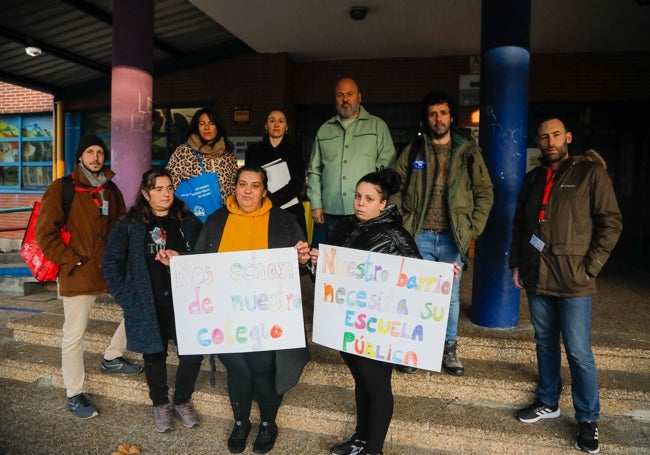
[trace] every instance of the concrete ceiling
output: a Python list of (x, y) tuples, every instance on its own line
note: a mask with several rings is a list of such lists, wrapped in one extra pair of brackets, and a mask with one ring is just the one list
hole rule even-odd
[[(161, 75), (189, 66), (252, 52), (263, 53), (288, 53), (294, 60), (303, 62), (354, 59), (398, 58), (480, 54), (481, 0), (155, 0), (154, 39), (154, 75)], [(113, 0), (2, 0), (0, 19), (0, 54), (3, 58), (0, 80), (64, 96), (83, 96), (93, 90), (105, 90), (110, 86), (113, 22)], [(532, 0), (531, 25), (531, 53), (650, 52), (650, 0)], [(363, 5), (369, 9), (363, 21), (352, 21), (348, 12), (353, 5)], [(25, 46), (38, 46), (43, 54), (35, 59), (25, 54)]]
[[(297, 61), (388, 58), (480, 54), (481, 0), (274, 0), (270, 1), (250, 0), (189, 0), (198, 8), (258, 53), (288, 53)], [(649, 0), (531, 0), (531, 53), (625, 52), (650, 50), (650, 11)], [(364, 5), (368, 10), (365, 20), (355, 21), (350, 18), (349, 9), (356, 5)]]

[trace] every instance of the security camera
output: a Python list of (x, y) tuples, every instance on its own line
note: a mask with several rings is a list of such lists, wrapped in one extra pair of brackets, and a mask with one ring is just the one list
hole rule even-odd
[(38, 47), (30, 46), (25, 49), (26, 54), (32, 57), (40, 56), (42, 54), (42, 50)]
[(350, 8), (349, 13), (351, 19), (356, 20), (363, 20), (367, 14), (368, 8), (363, 6), (354, 6)]

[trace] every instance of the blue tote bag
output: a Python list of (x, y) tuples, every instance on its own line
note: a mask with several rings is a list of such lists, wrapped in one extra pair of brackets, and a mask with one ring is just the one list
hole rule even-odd
[(193, 152), (202, 170), (202, 174), (183, 181), (179, 185), (175, 193), (177, 197), (183, 200), (191, 211), (204, 223), (206, 218), (215, 211), (223, 206), (220, 190), (218, 176), (216, 172), (207, 173), (199, 153), (192, 149)]

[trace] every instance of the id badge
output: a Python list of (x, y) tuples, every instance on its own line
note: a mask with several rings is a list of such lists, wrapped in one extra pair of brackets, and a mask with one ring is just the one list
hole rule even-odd
[(529, 243), (536, 249), (540, 252), (542, 252), (544, 248), (545, 244), (544, 242), (535, 235), (533, 234), (531, 238)]
[(105, 200), (102, 203), (102, 205), (101, 212), (103, 216), (108, 216), (109, 214), (109, 201)]

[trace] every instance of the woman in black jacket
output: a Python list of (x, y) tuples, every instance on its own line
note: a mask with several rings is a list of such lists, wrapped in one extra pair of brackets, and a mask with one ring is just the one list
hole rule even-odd
[[(399, 189), (400, 177), (392, 168), (383, 170), (365, 175), (356, 185), (354, 203), (355, 214), (339, 222), (329, 234), (327, 243), (337, 246), (414, 258), (421, 258), (413, 237), (402, 227), (402, 218), (394, 205), (388, 206), (388, 197)], [(343, 352), (339, 352), (351, 372), (355, 381), (355, 395), (357, 418), (355, 433), (348, 441), (331, 448), (331, 455), (352, 455), (361, 453), (365, 455), (382, 454), (383, 445), (392, 417), (394, 403), (391, 385), (393, 364)], [(311, 263), (315, 266), (318, 256), (318, 249), (311, 249)], [(454, 263), (455, 276), (461, 269)]]
[(288, 135), (288, 124), (285, 112), (280, 109), (273, 109), (267, 114), (264, 125), (265, 131), (262, 141), (249, 146), (245, 154), (245, 167), (262, 167), (279, 160), (285, 162), (289, 173), (289, 179), (281, 186), (272, 181), (273, 173), (269, 168), (269, 183), (274, 190), (267, 193), (274, 206), (282, 208), (294, 214), (299, 225), (306, 236), (307, 234), (304, 206), (301, 201), (301, 196), (305, 181), (305, 169), (302, 151), (299, 147), (292, 144)]

